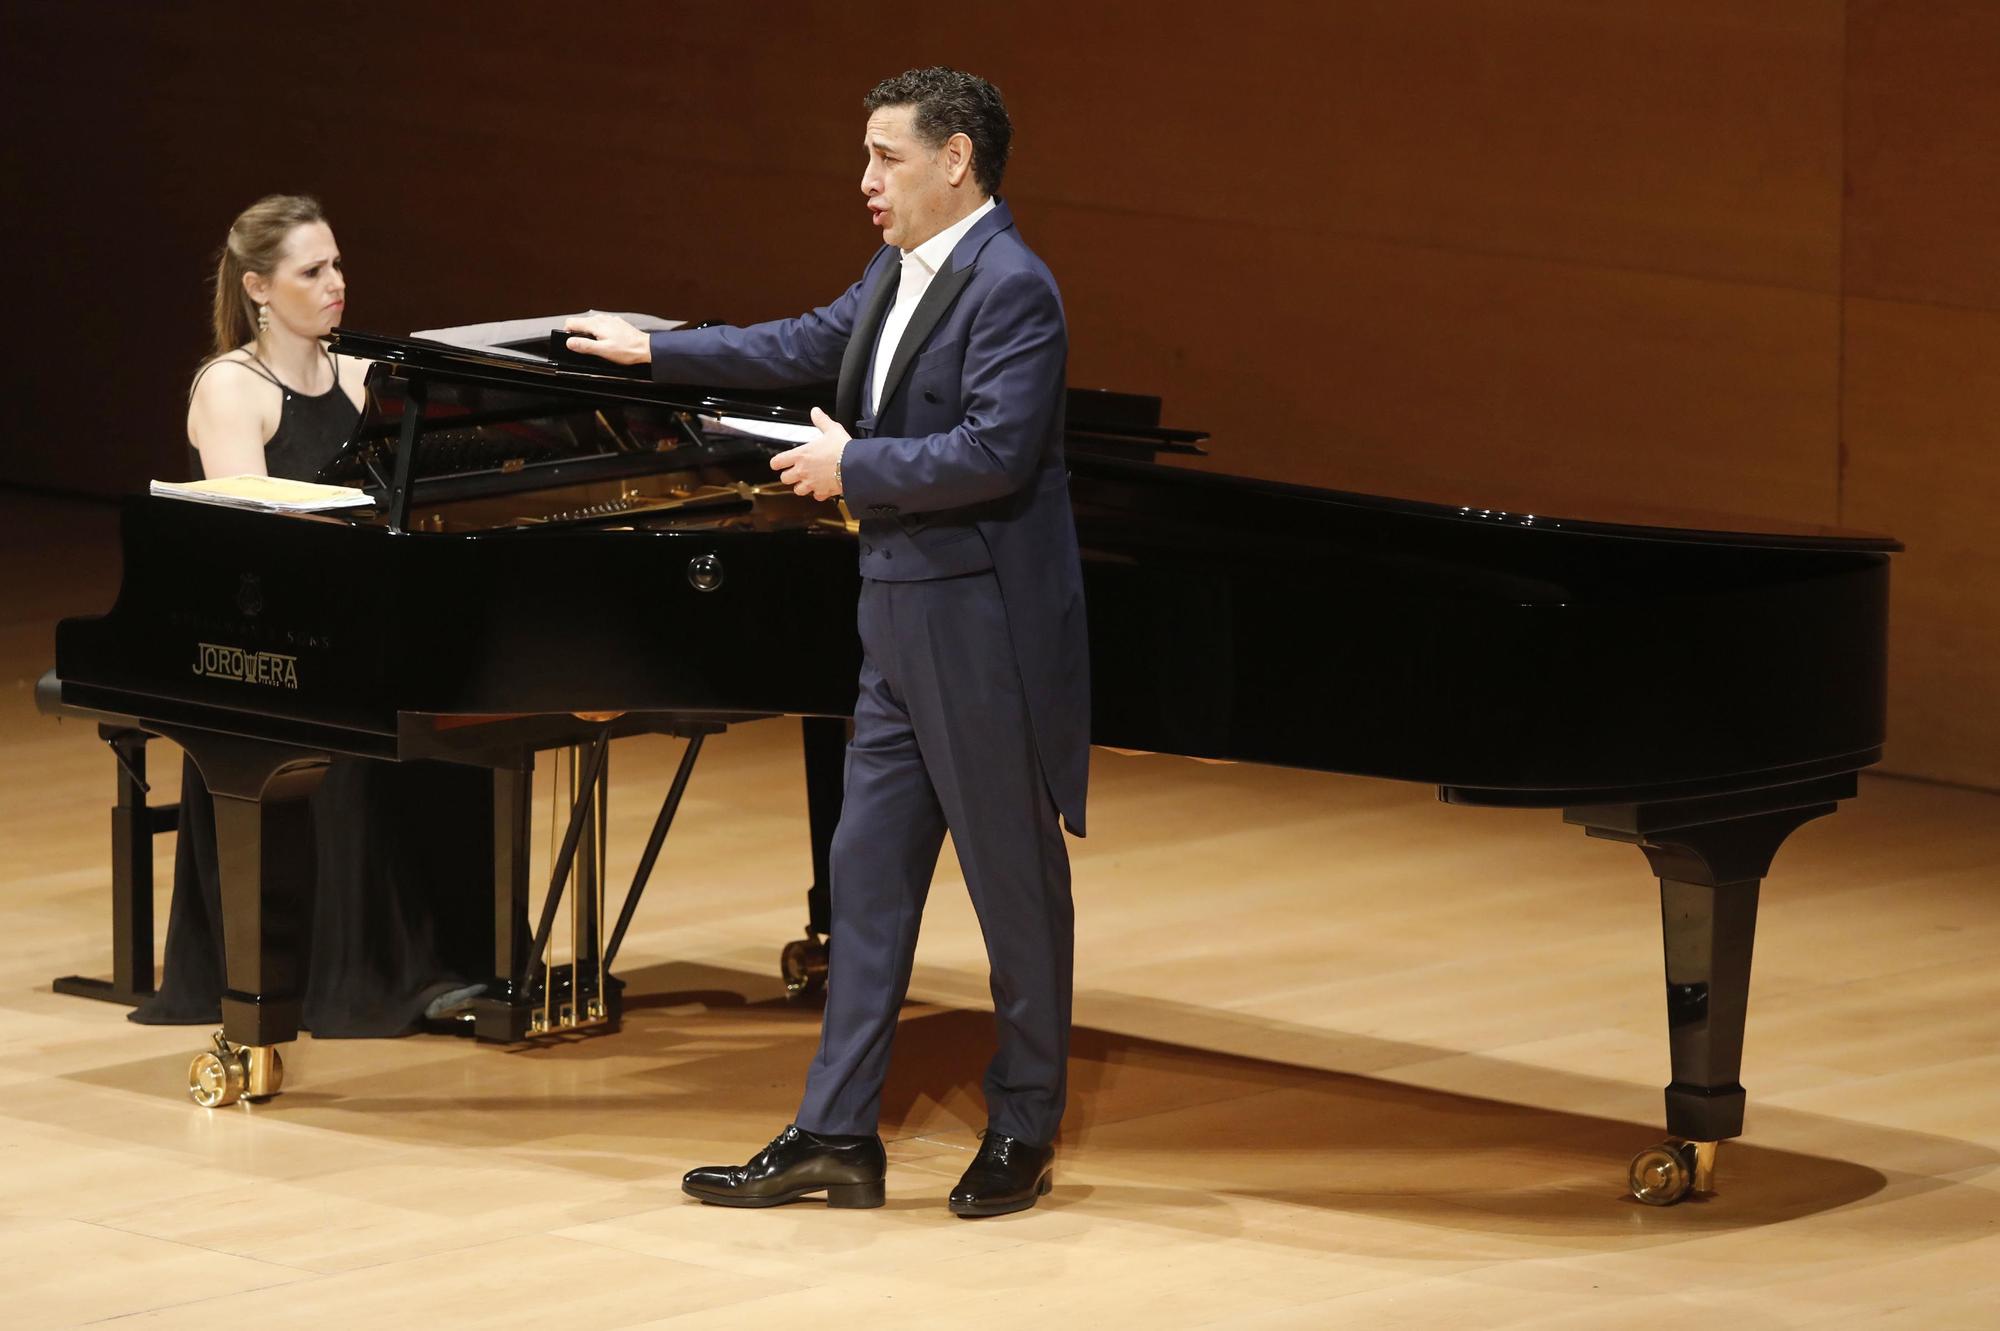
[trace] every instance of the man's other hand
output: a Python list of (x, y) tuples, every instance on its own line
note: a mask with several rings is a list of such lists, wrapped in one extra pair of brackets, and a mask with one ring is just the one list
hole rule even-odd
[(570, 351), (596, 355), (612, 362), (624, 365), (650, 364), (650, 336), (616, 315), (594, 314), (569, 318), (565, 323), (565, 332), (579, 335), (568, 338), (566, 345)]
[(771, 468), (780, 473), (779, 480), (792, 487), (795, 493), (822, 501), (836, 497), (843, 492), (840, 471), (841, 457), (850, 437), (847, 431), (816, 406), (811, 412), (811, 419), (818, 432), (816, 437), (787, 451), (773, 456), (770, 461)]

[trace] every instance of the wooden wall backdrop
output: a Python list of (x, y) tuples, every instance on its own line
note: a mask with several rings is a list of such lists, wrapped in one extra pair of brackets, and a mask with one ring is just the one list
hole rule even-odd
[(1008, 92), (1018, 135), (1006, 196), (1063, 283), (1073, 332), (1072, 382), (1163, 394), (1171, 421), (1213, 430), (1215, 467), (1352, 488), (1551, 510), (1608, 500), (1781, 516), (1892, 531), (1911, 543), (1896, 590), (1891, 768), (1952, 781), (2000, 787), (2000, 560), (1981, 520), (1995, 502), (2000, 418), (2000, 6), (1981, 0), (1327, 0), (1321, 4), (1026, 2), (999, 6), (757, 3), (313, 3), (259, 7), (58, 1), (11, 6), (7, 64), (9, 440), (0, 481), (113, 494), (182, 467), (181, 394), (203, 344), (207, 262), (233, 212), (267, 190), (312, 190), (327, 202), (350, 266), (350, 324), (383, 331), (594, 306), (742, 321), (793, 313), (850, 283), (875, 243), (859, 204), (861, 93), (879, 75), (934, 61), (980, 69)]
[(2000, 5), (1964, 0), (1852, 0), (1850, 7), (1844, 279), (1842, 517), (1853, 524), (1894, 532), (1907, 542), (1892, 601), (1891, 758), (1904, 769), (2000, 788), (2000, 79)]

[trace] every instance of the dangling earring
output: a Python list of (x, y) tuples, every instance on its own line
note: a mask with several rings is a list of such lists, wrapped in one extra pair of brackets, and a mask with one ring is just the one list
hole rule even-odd
[(260, 303), (257, 307), (257, 327), (259, 335), (267, 333), (270, 325), (268, 305)]

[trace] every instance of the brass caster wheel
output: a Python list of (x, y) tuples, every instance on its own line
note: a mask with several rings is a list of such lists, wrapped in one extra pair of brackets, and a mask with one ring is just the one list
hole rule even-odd
[(822, 992), (825, 986), (828, 961), (827, 947), (821, 937), (809, 933), (806, 938), (792, 941), (783, 948), (780, 959), (780, 968), (788, 997), (794, 1001), (804, 1001)]
[(275, 1096), (282, 1087), (284, 1074), (282, 1059), (276, 1046), (234, 1046), (218, 1030), (212, 1037), (214, 1047), (195, 1056), (189, 1066), (189, 1096), (195, 1103), (207, 1108), (223, 1107), (241, 1101), (256, 1101)]
[(1633, 1196), (1647, 1205), (1666, 1206), (1677, 1204), (1693, 1193), (1707, 1193), (1713, 1190), (1714, 1162), (1717, 1142), (1694, 1142), (1671, 1138), (1634, 1156), (1628, 1171), (1628, 1180)]
[(248, 1084), (248, 1070), (242, 1057), (231, 1048), (218, 1030), (214, 1036), (214, 1048), (195, 1055), (189, 1066), (188, 1093), (193, 1102), (205, 1108), (216, 1108), (235, 1103), (243, 1096)]

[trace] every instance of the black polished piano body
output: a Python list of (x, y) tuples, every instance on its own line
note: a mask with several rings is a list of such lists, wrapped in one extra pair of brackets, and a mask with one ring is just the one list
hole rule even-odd
[[(1634, 1161), (1634, 1187), (1650, 1200), (1673, 1200), (1707, 1178), (1715, 1141), (1741, 1133), (1740, 1058), (1758, 884), (1786, 833), (1856, 793), (1855, 774), (1882, 752), (1890, 539), (1767, 523), (1597, 521), (1378, 498), (1219, 475), (1152, 460), (1199, 437), (1161, 429), (1143, 401), (1072, 396), (1070, 472), (1090, 605), (1095, 741), (1106, 746), (1387, 777), (1436, 785), (1446, 803), (1550, 807), (1593, 834), (1635, 843), (1661, 880), (1673, 1081), (1666, 1094), (1671, 1143)], [(824, 849), (837, 808), (839, 725), (854, 698), (856, 555), (846, 515), (771, 484), (767, 445), (704, 425), (712, 414), (797, 419), (796, 404), (663, 387), (620, 375), (341, 332), (342, 350), (374, 358), (370, 407), (345, 466), (381, 494), (375, 510), (306, 517), (242, 513), (160, 498), (133, 500), (124, 516), (125, 583), (109, 614), (60, 625), (52, 707), (123, 719), (188, 746), (217, 795), (229, 942), (225, 1035), (233, 1045), (267, 1048), (297, 1032), (282, 832), (326, 754), (445, 759), (493, 767), (500, 809), (517, 808), (534, 748), (581, 739), (592, 763), (617, 734), (659, 729), (699, 736), (747, 716), (804, 715), (816, 869), (812, 928), (824, 930)], [(501, 930), (495, 992), (520, 1005), (545, 983), (520, 925)], [(518, 912), (524, 868), (502, 855), (497, 902)]]

